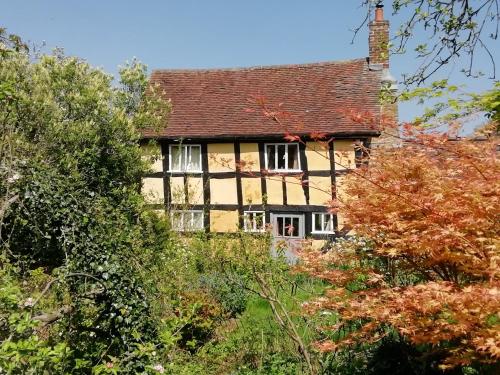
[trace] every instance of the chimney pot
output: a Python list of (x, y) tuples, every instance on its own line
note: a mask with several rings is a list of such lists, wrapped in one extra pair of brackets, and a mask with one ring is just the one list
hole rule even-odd
[(376, 5), (375, 14), (375, 22), (379, 22), (384, 20), (384, 17), (383, 4), (378, 4)]

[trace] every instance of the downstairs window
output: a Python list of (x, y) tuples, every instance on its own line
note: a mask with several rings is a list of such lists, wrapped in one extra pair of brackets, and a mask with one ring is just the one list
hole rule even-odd
[(334, 233), (335, 229), (334, 223), (333, 216), (332, 214), (324, 213), (313, 213), (313, 233), (325, 233), (330, 234)]
[(203, 211), (193, 210), (187, 210), (183, 211), (177, 210), (175, 211), (171, 211), (171, 224), (173, 229), (177, 231), (198, 231), (204, 229), (203, 216)]

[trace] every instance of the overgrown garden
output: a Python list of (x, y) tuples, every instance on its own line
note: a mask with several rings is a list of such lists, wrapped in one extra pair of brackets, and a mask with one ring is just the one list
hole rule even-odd
[[(160, 126), (168, 115), (170, 104), (162, 100), (155, 87), (149, 87), (146, 67), (135, 60), (121, 69), (119, 80), (79, 59), (57, 51), (49, 55), (34, 55), (16, 36), (0, 31), (0, 374), (480, 374), (495, 374), (500, 370), (499, 197), (498, 131), (500, 100), (498, 82), (487, 93), (456, 95), (458, 89), (444, 81), (403, 94), (401, 99), (442, 100), (414, 123), (403, 125), (403, 133), (395, 132), (395, 124), (383, 122), (387, 134), (404, 142), (403, 148), (358, 151), (360, 168), (351, 173), (330, 209), (347, 216), (355, 233), (329, 245), (328, 251), (317, 251), (304, 244), (303, 261), (296, 267), (269, 252), (271, 236), (237, 233), (227, 236), (211, 236), (202, 232), (183, 237), (171, 230), (168, 218), (150, 209), (140, 194), (141, 180), (151, 162), (139, 147), (140, 129)], [(457, 128), (472, 115), (487, 120), (475, 139), (456, 139)], [(263, 112), (279, 122), (282, 113), (268, 108)], [(373, 121), (373, 117), (350, 113), (355, 121)], [(425, 68), (412, 82), (421, 82), (430, 68)], [(453, 22), (450, 32), (465, 26)], [(317, 134), (318, 141), (328, 145), (329, 140)], [(397, 1), (399, 7), (413, 3)]]

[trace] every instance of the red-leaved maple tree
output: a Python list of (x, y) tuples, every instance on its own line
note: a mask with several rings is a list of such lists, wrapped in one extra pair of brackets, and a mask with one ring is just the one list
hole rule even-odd
[(371, 250), (360, 250), (359, 241), (345, 241), (328, 252), (309, 251), (305, 255), (302, 270), (330, 282), (333, 286), (323, 297), (305, 305), (309, 311), (334, 311), (339, 314), (339, 323), (329, 329), (335, 331), (348, 328), (337, 340), (326, 340), (316, 344), (319, 349), (327, 351), (362, 342), (375, 342), (396, 329), (399, 335), (415, 345), (425, 344), (429, 352), (439, 353), (442, 369), (478, 362), (494, 363), (500, 360), (500, 172), (496, 137), (480, 140), (453, 140), (445, 133), (423, 131), (409, 124), (403, 127), (403, 146), (374, 150), (369, 157), (369, 165), (357, 169), (346, 177), (334, 209), (345, 215), (353, 233), (369, 241)]

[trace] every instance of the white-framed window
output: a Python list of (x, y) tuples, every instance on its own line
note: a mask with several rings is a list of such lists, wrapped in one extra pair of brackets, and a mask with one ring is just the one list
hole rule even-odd
[(313, 225), (312, 232), (315, 233), (326, 233), (331, 234), (335, 232), (335, 228), (333, 215), (328, 213), (313, 213), (312, 224)]
[(299, 143), (274, 143), (272, 144), (265, 144), (265, 166), (267, 170), (274, 171), (301, 171), (299, 152)]
[(199, 210), (172, 210), (171, 213), (171, 224), (173, 229), (177, 231), (198, 231), (204, 229), (204, 218), (203, 211)]
[(264, 211), (244, 211), (244, 232), (261, 232), (265, 231), (265, 215)]
[(288, 238), (304, 238), (304, 224), (303, 215), (299, 214), (273, 214), (272, 220), (273, 224), (273, 229), (275, 236), (279, 237)]
[(169, 171), (174, 172), (202, 172), (201, 157), (201, 145), (181, 144), (177, 145), (170, 145), (169, 160)]

